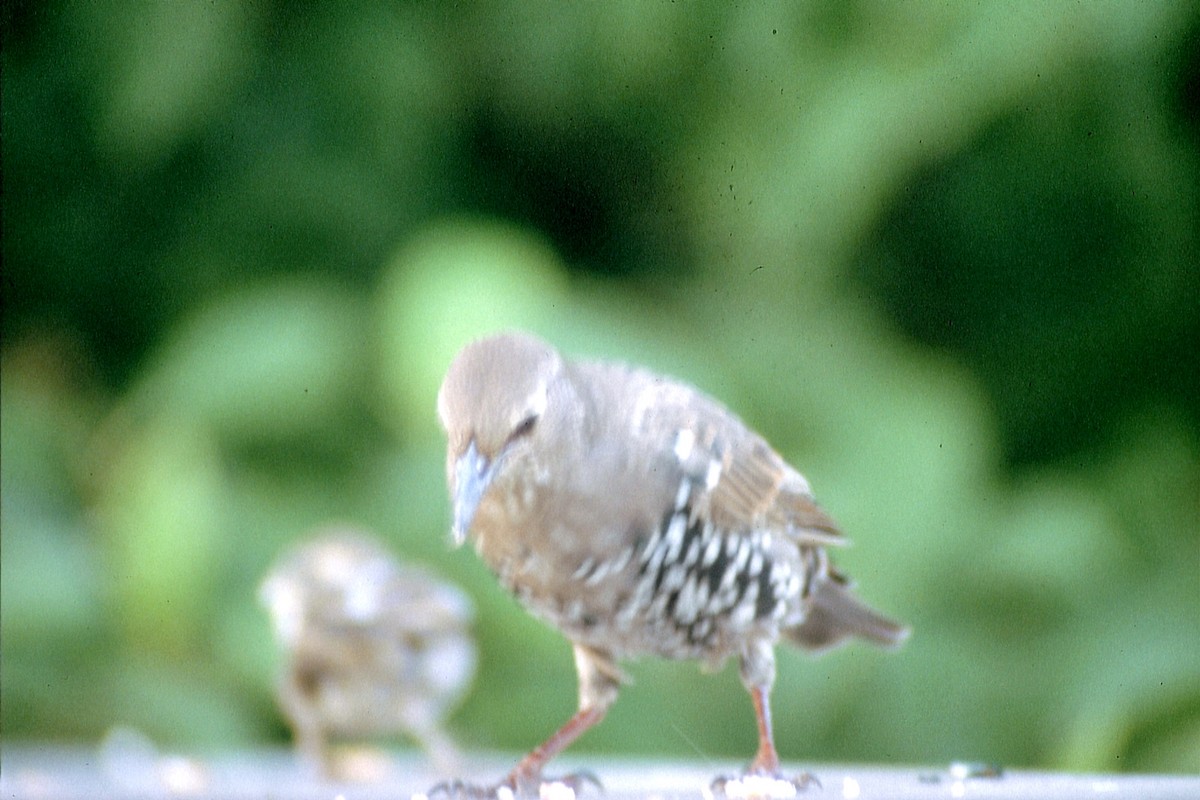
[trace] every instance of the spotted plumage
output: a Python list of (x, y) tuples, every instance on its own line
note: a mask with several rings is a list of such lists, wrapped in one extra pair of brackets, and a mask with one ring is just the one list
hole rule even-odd
[(620, 659), (645, 655), (697, 660), (714, 667), (735, 656), (760, 719), (760, 748), (750, 770), (774, 774), (779, 763), (770, 734), (767, 695), (775, 677), (773, 646), (780, 638), (813, 650), (856, 636), (885, 646), (900, 643), (907, 630), (863, 605), (829, 563), (824, 547), (843, 543), (836, 525), (815, 502), (807, 480), (725, 407), (686, 384), (623, 364), (566, 360), (543, 341), (523, 334), (505, 334), (470, 343), (454, 360), (439, 392), (438, 413), (448, 438), (447, 472), (454, 506), (454, 535), (459, 542), (469, 539), (500, 580), (530, 611), (560, 629), (574, 645), (580, 677), (580, 713), (513, 770), (507, 785), (522, 786), (537, 778), (548, 759), (601, 718), (617, 694)]

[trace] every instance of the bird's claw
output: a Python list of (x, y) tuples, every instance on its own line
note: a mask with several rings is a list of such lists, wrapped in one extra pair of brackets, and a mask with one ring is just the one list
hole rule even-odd
[(581, 771), (557, 777), (511, 775), (493, 786), (483, 786), (456, 779), (439, 783), (423, 794), (414, 795), (412, 800), (576, 800), (590, 785), (603, 795), (603, 787), (599, 779), (589, 771)]
[(584, 770), (553, 778), (539, 778), (535, 780), (531, 796), (536, 797), (540, 800), (575, 800), (590, 786), (600, 794), (604, 794), (604, 788), (598, 777), (590, 771)]
[(790, 777), (777, 773), (750, 772), (737, 776), (720, 776), (712, 781), (705, 795), (707, 800), (788, 800), (807, 790), (811, 785), (821, 789), (820, 781), (811, 773), (805, 772)]
[(490, 789), (477, 785), (468, 783), (460, 779), (441, 781), (423, 793), (418, 792), (412, 795), (411, 800), (484, 800), (490, 797), (495, 798), (497, 786)]

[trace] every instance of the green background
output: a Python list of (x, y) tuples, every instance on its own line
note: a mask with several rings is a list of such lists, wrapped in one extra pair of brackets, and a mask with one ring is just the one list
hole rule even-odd
[[(525, 750), (575, 708), (570, 648), (506, 597), (469, 549), (451, 550), (434, 393), (453, 352), (475, 334), (513, 326), (540, 332), (569, 353), (627, 358), (685, 378), (725, 400), (805, 473), (855, 545), (835, 555), (870, 601), (914, 625), (913, 639), (895, 656), (855, 645), (818, 659), (782, 652), (775, 701), (778, 744), (786, 759), (941, 763), (956, 757), (1064, 769), (1195, 771), (1200, 763), (1200, 8), (1175, 2), (667, 4), (179, 2), (8, 2), (3, 7), (2, 724), (3, 739), (97, 741), (112, 724), (134, 725), (168, 748), (226, 749), (286, 740), (269, 688), (278, 662), (255, 585), (282, 548), (331, 519), (367, 526), (399, 553), (463, 584), (477, 602), (481, 673), (450, 729), (466, 747)], [(755, 748), (751, 706), (732, 669), (708, 677), (689, 664), (641, 662), (610, 717), (575, 750), (739, 761)]]

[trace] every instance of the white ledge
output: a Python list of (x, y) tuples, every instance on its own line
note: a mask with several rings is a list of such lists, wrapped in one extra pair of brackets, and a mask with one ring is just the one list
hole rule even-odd
[[(416, 755), (372, 753), (364, 773), (373, 779), (366, 783), (334, 783), (322, 779), (284, 750), (252, 750), (201, 756), (148, 753), (111, 754), (94, 747), (16, 745), (0, 749), (0, 800), (171, 800), (193, 797), (245, 800), (418, 800), (439, 780)], [(1096, 798), (1100, 800), (1193, 800), (1200, 797), (1200, 776), (1121, 774), (1074, 774), (1002, 769), (980, 764), (915, 766), (786, 765), (788, 776), (809, 773), (815, 780), (793, 791), (789, 782), (774, 790), (753, 783), (725, 785), (727, 800), (768, 795), (775, 800), (812, 797), (816, 800), (925, 800), (931, 798), (989, 800), (1055, 800)], [(738, 763), (698, 763), (564, 756), (554, 763), (556, 769), (588, 771), (603, 781), (604, 794), (588, 786), (580, 797), (613, 800), (707, 800), (714, 798), (710, 784), (719, 775), (736, 776)], [(469, 759), (465, 776), (483, 785), (498, 780), (515, 759), (490, 754)], [(572, 800), (570, 788), (558, 784), (544, 787), (542, 797)]]

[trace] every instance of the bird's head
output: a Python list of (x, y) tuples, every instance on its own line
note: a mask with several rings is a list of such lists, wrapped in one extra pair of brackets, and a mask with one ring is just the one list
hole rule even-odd
[(529, 460), (545, 427), (553, 422), (555, 410), (552, 397), (556, 392), (564, 363), (556, 351), (543, 341), (524, 334), (510, 333), (480, 339), (466, 346), (453, 360), (438, 394), (438, 416), (448, 438), (447, 475), (453, 506), (453, 535), (457, 545), (465, 541), (482, 498), (499, 477), (518, 464)]

